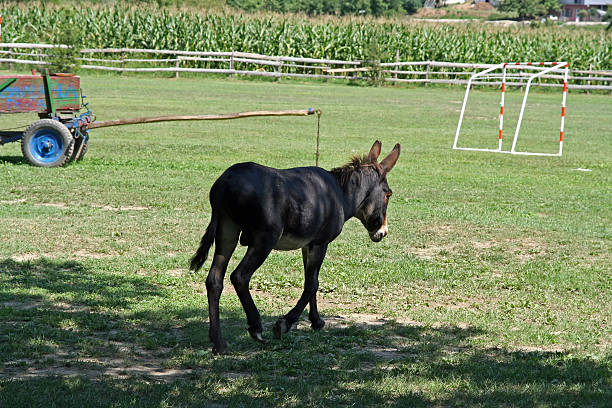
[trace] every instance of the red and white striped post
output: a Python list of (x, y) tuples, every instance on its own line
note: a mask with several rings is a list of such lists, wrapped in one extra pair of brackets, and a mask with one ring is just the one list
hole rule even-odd
[(569, 69), (568, 68), (569, 64), (566, 64), (565, 67), (564, 79), (563, 92), (562, 101), (561, 114), (560, 135), (559, 156), (563, 155), (562, 154), (563, 146), (563, 141), (564, 127), (565, 117), (566, 101), (567, 91), (568, 73)]
[(499, 131), (498, 146), (498, 150), (501, 151), (502, 147), (503, 120), (504, 110), (505, 93), (506, 75), (506, 68), (507, 64), (504, 64), (502, 74), (501, 98), (500, 105), (500, 116)]
[(468, 98), (472, 83), (477, 78), (503, 67), (505, 65), (502, 63), (493, 66), (483, 71), (473, 74), (468, 80), (461, 110), (458, 123), (452, 148), (458, 150), (468, 150), (487, 151), (500, 152), (500, 149), (489, 149), (467, 148), (457, 147), (459, 135), (465, 112)]

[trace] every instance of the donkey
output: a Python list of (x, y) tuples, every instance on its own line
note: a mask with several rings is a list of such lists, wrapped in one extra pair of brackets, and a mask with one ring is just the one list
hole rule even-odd
[(244, 257), (229, 277), (246, 314), (249, 335), (254, 339), (263, 343), (261, 318), (249, 291), (249, 282), (254, 272), (261, 266), (272, 250), (289, 250), (302, 249), (305, 279), (303, 292), (295, 307), (277, 321), (273, 328), (274, 337), (279, 338), (290, 330), (308, 304), (311, 327), (316, 330), (323, 328), (325, 323), (318, 313), (316, 297), (319, 272), (329, 244), (341, 233), (344, 223), (352, 217), (357, 217), (367, 230), (372, 241), (378, 242), (388, 234), (386, 211), (392, 192), (385, 178), (397, 162), (401, 147), (397, 143), (388, 156), (378, 163), (382, 143), (376, 140), (367, 156), (355, 157), (347, 165), (327, 171), (318, 167), (302, 167), (279, 170), (250, 162), (236, 164), (228, 168), (215, 182), (210, 190), (211, 220), (190, 265), (191, 270), (198, 271), (203, 265), (214, 241), (215, 249), (212, 264), (206, 280), (210, 327), (209, 334), (214, 354), (225, 353), (227, 345), (221, 334), (219, 318), (219, 301), (228, 264), (238, 242), (248, 248)]

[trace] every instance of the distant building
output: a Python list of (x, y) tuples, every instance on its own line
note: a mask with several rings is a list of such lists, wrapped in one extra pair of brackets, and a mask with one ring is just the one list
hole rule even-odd
[(495, 7), (498, 7), (500, 3), (500, 0), (474, 0), (474, 4), (483, 3), (488, 3)]
[(608, 7), (612, 6), (612, 0), (558, 0), (562, 8), (560, 15), (561, 21), (580, 21), (580, 11), (584, 10), (589, 13), (583, 21), (599, 21), (603, 15), (607, 12)]
[(424, 5), (424, 7), (429, 8), (436, 8), (443, 7), (451, 5), (459, 4), (463, 4), (467, 2), (467, 0), (425, 0)]

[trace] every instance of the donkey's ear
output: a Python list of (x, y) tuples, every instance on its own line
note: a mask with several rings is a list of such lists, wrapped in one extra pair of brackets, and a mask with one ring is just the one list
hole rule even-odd
[(394, 148), (380, 164), (382, 168), (383, 172), (383, 175), (385, 175), (392, 170), (392, 169), (395, 165), (399, 157), (401, 148), (400, 149), (400, 144), (396, 144)]
[(372, 161), (376, 162), (381, 152), (381, 142), (377, 140), (378, 141), (375, 141), (368, 155), (368, 161)]

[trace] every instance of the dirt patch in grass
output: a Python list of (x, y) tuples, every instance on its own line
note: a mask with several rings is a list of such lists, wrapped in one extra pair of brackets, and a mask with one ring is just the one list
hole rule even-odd
[(26, 199), (16, 199), (14, 200), (0, 200), (0, 204), (14, 204), (23, 203), (27, 201)]
[(548, 253), (552, 249), (550, 244), (541, 239), (531, 236), (517, 236), (511, 237), (503, 236), (503, 232), (495, 231), (483, 231), (479, 226), (472, 226), (445, 224), (430, 226), (423, 230), (423, 238), (420, 244), (411, 246), (407, 251), (420, 258), (433, 259), (444, 257), (452, 257), (463, 254), (472, 254), (476, 256), (495, 254), (512, 259), (512, 258), (522, 263), (535, 258), (540, 255)]
[(186, 275), (190, 272), (187, 267), (183, 267), (185, 268), (179, 268), (166, 271), (166, 275), (167, 274), (173, 277), (182, 277)]
[(105, 210), (110, 211), (143, 211), (151, 209), (149, 207), (139, 206), (122, 206), (116, 207), (108, 205), (92, 204), (91, 203), (91, 207)]
[[(18, 380), (38, 377), (57, 376), (67, 377), (80, 376), (92, 379), (96, 379), (106, 376), (121, 379), (139, 377), (160, 382), (169, 382), (192, 373), (192, 369), (183, 369), (169, 368), (166, 364), (172, 349), (162, 347), (152, 351), (143, 348), (132, 342), (109, 340), (109, 336), (117, 335), (118, 331), (113, 330), (108, 332), (104, 331), (85, 334), (81, 333), (82, 341), (105, 345), (104, 350), (105, 356), (79, 357), (77, 349), (73, 349), (68, 345), (56, 345), (52, 353), (47, 353), (36, 358), (22, 358), (4, 362), (3, 370), (0, 370), (0, 378), (9, 378)], [(38, 308), (43, 309), (47, 308), (56, 309), (73, 313), (92, 311), (89, 307), (81, 305), (75, 305), (63, 302), (34, 302), (24, 303), (13, 301), (0, 303), (1, 306), (24, 310)], [(182, 335), (181, 330), (176, 330), (177, 339)]]
[[(115, 206), (99, 204), (92, 203), (89, 205), (93, 208), (105, 210), (110, 211), (141, 211), (150, 210), (150, 207), (143, 206), (127, 205)], [(48, 202), (46, 203), (33, 203), (34, 206), (44, 207), (48, 207), (62, 209), (69, 209), (74, 206), (64, 202)], [(0, 200), (0, 204), (17, 204), (26, 203), (29, 201), (26, 199), (16, 199), (14, 200)]]
[(26, 253), (12, 256), (11, 259), (17, 262), (24, 262), (33, 261), (44, 258), (53, 259), (59, 258), (66, 259), (72, 259), (74, 260), (82, 258), (97, 259), (101, 259), (113, 257), (118, 256), (118, 253), (99, 253), (91, 252), (85, 249), (80, 249), (75, 252), (67, 254), (65, 253), (60, 254), (46, 253)]
[(19, 310), (28, 310), (40, 307), (45, 305), (45, 303), (41, 301), (28, 302), (9, 301), (0, 303), (0, 306), (5, 307), (11, 308)]
[(110, 376), (117, 379), (124, 379), (138, 377), (160, 382), (171, 382), (192, 373), (193, 369), (181, 369), (163, 368), (163, 359), (137, 358), (137, 364), (128, 364), (127, 360), (116, 358), (90, 358), (74, 360), (66, 359), (54, 355), (49, 357), (55, 362), (49, 367), (37, 367), (37, 361), (24, 359), (6, 363), (4, 372), (0, 374), (0, 378), (4, 377), (16, 380), (52, 376), (73, 377), (77, 376), (92, 379), (96, 379), (106, 376)]
[(53, 208), (66, 209), (70, 208), (68, 204), (61, 202), (59, 203), (39, 203), (35, 204), (36, 206), (53, 207)]
[(36, 260), (42, 257), (40, 254), (28, 253), (24, 253), (26, 254), (15, 255), (10, 258), (14, 260), (14, 261), (19, 262), (26, 262)]
[(529, 346), (519, 346), (513, 349), (515, 351), (519, 351), (527, 353), (541, 352), (552, 353), (561, 353), (567, 351), (567, 348), (560, 345), (556, 346), (541, 347)]
[[(421, 323), (407, 318), (400, 317), (396, 318), (385, 318), (381, 315), (362, 313), (356, 313), (348, 315), (342, 315), (338, 314), (332, 315), (326, 315), (322, 313), (322, 318), (325, 320), (327, 328), (345, 328), (353, 326), (381, 327), (388, 324), (400, 324), (408, 326), (415, 326), (420, 327), (425, 326)], [(310, 321), (303, 319), (298, 322), (298, 328), (305, 328), (310, 327)]]

